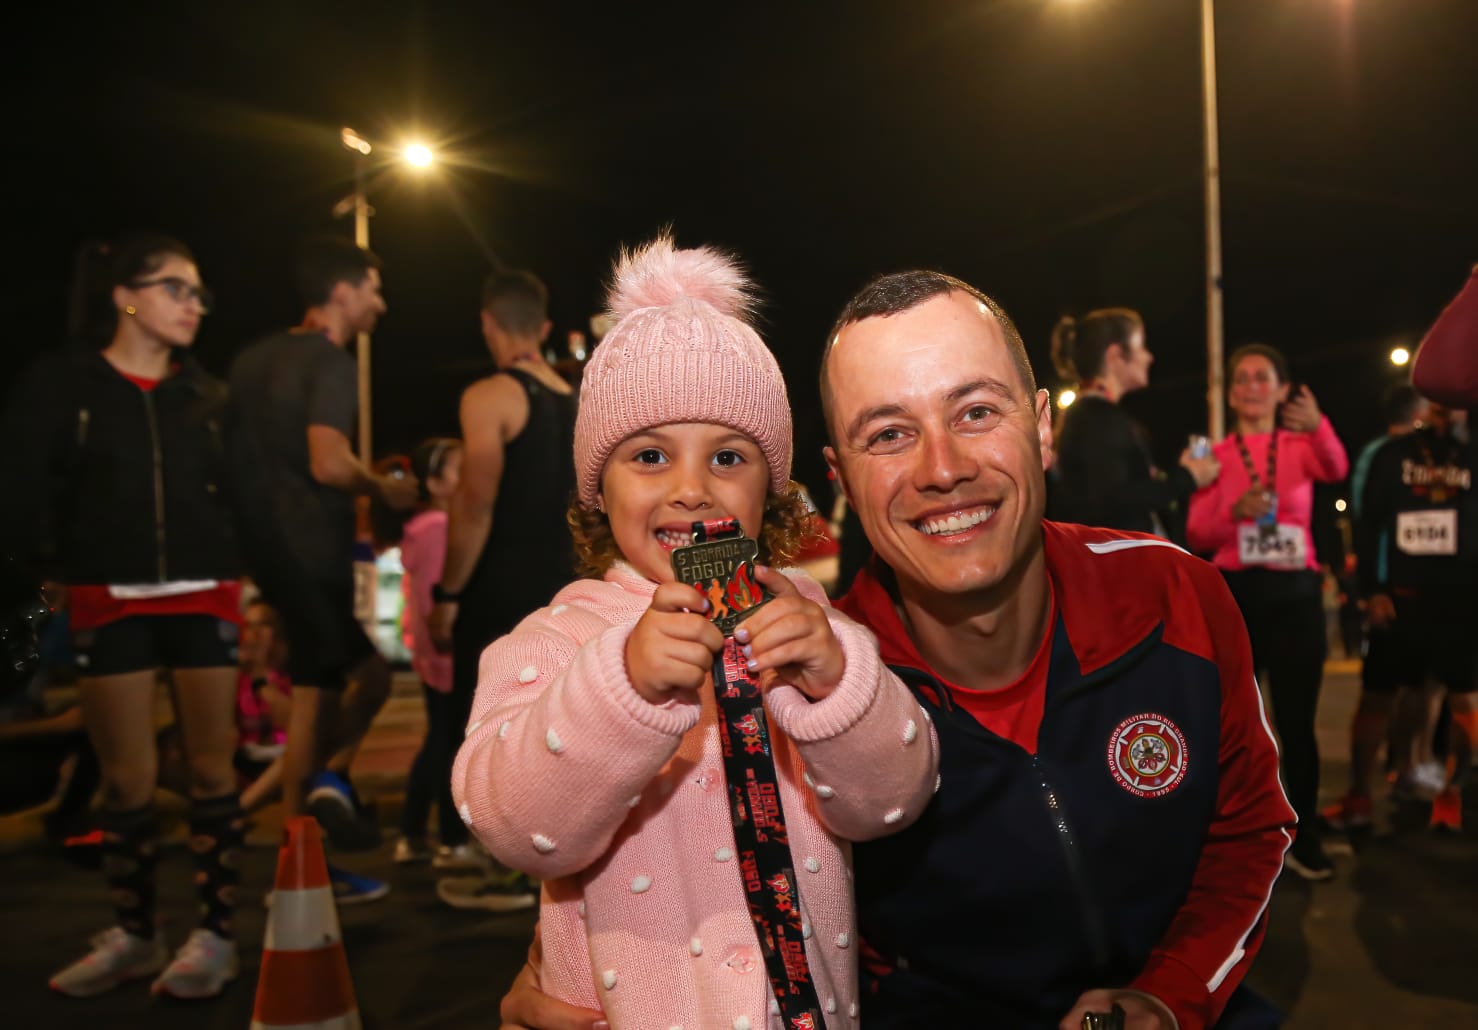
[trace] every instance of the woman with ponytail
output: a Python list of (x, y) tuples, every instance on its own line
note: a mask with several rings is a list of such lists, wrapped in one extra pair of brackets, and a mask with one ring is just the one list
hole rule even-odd
[[(9, 495), (5, 537), (36, 574), (57, 585), (69, 604), (84, 723), (103, 770), (103, 862), (116, 912), (116, 925), (95, 937), (89, 954), (51, 978), (54, 990), (78, 997), (100, 994), (127, 980), (155, 975), (154, 992), (193, 998), (217, 995), (237, 970), (232, 918), (242, 824), (232, 760), (235, 741), (236, 652), (240, 626), (238, 566), (225, 495), (220, 430), (226, 389), (192, 360), (189, 350), (212, 301), (187, 246), (167, 237), (140, 234), (108, 247), (90, 245), (80, 257), (70, 324), (73, 345), (46, 356), (19, 383), (5, 414)], [(202, 901), (202, 922), (172, 960), (155, 926), (153, 801), (158, 775), (154, 717), (156, 676), (167, 670), (190, 774), (191, 844)]]
[(1154, 468), (1144, 430), (1117, 404), (1124, 394), (1147, 387), (1153, 356), (1145, 344), (1144, 324), (1138, 313), (1124, 307), (1093, 310), (1079, 319), (1063, 317), (1052, 332), (1052, 358), (1061, 378), (1077, 385), (1077, 400), (1062, 414), (1056, 433), (1056, 461), (1052, 475), (1049, 515), (1051, 519), (1168, 536), (1163, 517), (1174, 507), (1185, 504), (1197, 488), (1216, 480), (1220, 466), (1214, 457), (1182, 453), (1178, 467), (1164, 475)]

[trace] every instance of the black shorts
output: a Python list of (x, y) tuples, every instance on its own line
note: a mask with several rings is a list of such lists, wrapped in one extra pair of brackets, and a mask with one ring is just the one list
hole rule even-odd
[(1398, 597), (1396, 601), (1397, 618), (1386, 628), (1368, 630), (1366, 654), (1362, 666), (1362, 689), (1376, 693), (1390, 693), (1403, 686), (1420, 687), (1431, 679), (1451, 692), (1466, 693), (1478, 690), (1478, 642), (1474, 636), (1472, 614), (1466, 607), (1404, 601)]
[(117, 675), (157, 669), (233, 668), (237, 665), (240, 628), (236, 623), (206, 614), (179, 614), (175, 615), (135, 615), (92, 629), (72, 631), (72, 641), (78, 675), (90, 677)]
[(293, 685), (332, 690), (343, 690), (349, 672), (366, 659), (377, 654), (377, 649), (354, 614), (354, 595), (352, 569), (346, 568), (342, 581), (328, 582), (296, 574), (285, 568), (259, 569), (252, 570), (263, 598), (280, 616), (285, 632), (288, 654), (285, 670)]

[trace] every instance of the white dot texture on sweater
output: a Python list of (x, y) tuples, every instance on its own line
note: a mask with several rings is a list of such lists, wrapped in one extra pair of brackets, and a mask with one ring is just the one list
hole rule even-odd
[(538, 679), (539, 671), (534, 665), (529, 665), (521, 669), (518, 675), (518, 679), (520, 683), (525, 685), (533, 683)]
[(835, 796), (835, 790), (831, 787), (824, 784), (816, 785), (815, 791), (818, 797), (825, 799), (829, 799)]
[(806, 870), (814, 874), (819, 872), (821, 867), (819, 860), (814, 857), (807, 857), (804, 861), (804, 866)]
[(700, 938), (695, 936), (690, 939), (690, 953), (695, 957), (700, 957), (703, 953), (703, 946)]
[(546, 733), (545, 743), (550, 753), (559, 754), (563, 751), (564, 745), (555, 731), (551, 728)]
[(722, 862), (727, 862), (733, 858), (733, 854), (732, 850), (726, 847), (721, 847), (715, 851), (714, 856), (715, 861)]
[(542, 834), (537, 833), (532, 835), (531, 840), (535, 850), (542, 854), (548, 854), (556, 850), (556, 844), (549, 838)]
[(847, 932), (843, 931), (836, 936), (835, 941), (836, 946), (841, 949), (846, 949), (850, 943), (850, 936)]
[(905, 745), (911, 745), (916, 740), (918, 731), (917, 723), (913, 719), (909, 719), (905, 725), (902, 738)]
[(631, 891), (635, 894), (640, 894), (649, 890), (652, 884), (652, 880), (650, 876), (644, 875), (638, 875), (631, 882)]
[(613, 990), (617, 983), (617, 972), (613, 969), (607, 969), (602, 974), (602, 982), (606, 990)]
[(902, 808), (894, 808), (885, 813), (883, 820), (885, 824), (892, 825), (897, 823), (902, 819), (904, 814)]
[(472, 821), (469, 805), (465, 802), (458, 807), (458, 814), (464, 824), (470, 826)]
[(733, 1030), (751, 1030), (751, 1022), (749, 1018), (742, 1015), (734, 1019), (732, 1024)]

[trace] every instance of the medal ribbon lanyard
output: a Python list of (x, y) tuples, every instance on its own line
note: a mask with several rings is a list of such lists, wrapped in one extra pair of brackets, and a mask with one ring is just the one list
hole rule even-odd
[(1252, 487), (1263, 486), (1276, 496), (1277, 492), (1276, 478), (1278, 446), (1278, 430), (1275, 425), (1270, 437), (1267, 454), (1266, 478), (1260, 482), (1242, 434), (1238, 431), (1234, 436), (1242, 460), (1248, 474)]
[[(748, 670), (746, 657), (731, 633), (741, 616), (764, 602), (751, 572), (756, 543), (745, 539), (737, 519), (693, 523), (693, 546), (674, 551), (674, 567), (680, 580), (692, 582), (682, 568), (712, 570), (700, 549), (716, 551), (728, 564), (725, 577), (701, 576), (728, 601), (724, 615), (714, 620), (725, 633), (724, 646), (714, 661), (713, 678), (731, 817), (745, 895), (775, 998), (787, 1030), (821, 1029), (823, 1021), (804, 946), (800, 906), (787, 825), (781, 799), (765, 709), (758, 679)], [(735, 560), (735, 544), (742, 540), (750, 545), (747, 559)], [(734, 603), (739, 596), (752, 602), (746, 606)], [(693, 583), (702, 591), (705, 583)]]

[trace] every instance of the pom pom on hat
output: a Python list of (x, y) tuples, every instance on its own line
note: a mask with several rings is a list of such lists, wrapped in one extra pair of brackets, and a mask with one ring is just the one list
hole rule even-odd
[(755, 440), (766, 459), (773, 491), (782, 492), (789, 484), (792, 455), (791, 415), (783, 377), (772, 353), (747, 321), (754, 305), (751, 284), (733, 258), (711, 248), (677, 250), (670, 236), (663, 235), (640, 249), (621, 254), (606, 301), (615, 324), (595, 350), (583, 374), (574, 445), (579, 502), (594, 507), (605, 462), (619, 442), (642, 430), (673, 423), (709, 423), (732, 427)]

